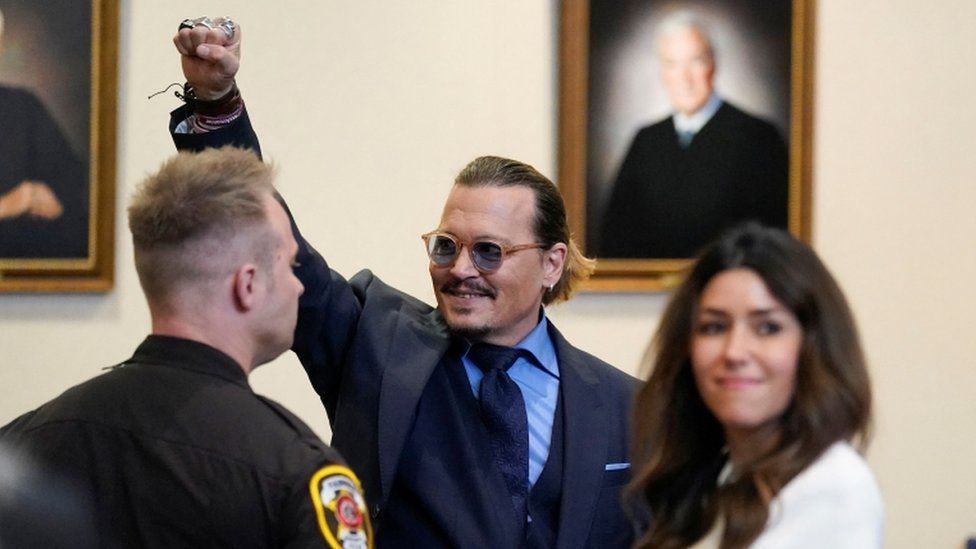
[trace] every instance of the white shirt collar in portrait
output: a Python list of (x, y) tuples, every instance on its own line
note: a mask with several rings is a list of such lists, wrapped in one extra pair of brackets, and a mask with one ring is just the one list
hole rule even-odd
[(678, 134), (686, 133), (697, 134), (705, 124), (706, 124), (722, 105), (722, 99), (713, 92), (702, 108), (690, 116), (680, 112), (676, 112), (673, 117), (675, 128)]

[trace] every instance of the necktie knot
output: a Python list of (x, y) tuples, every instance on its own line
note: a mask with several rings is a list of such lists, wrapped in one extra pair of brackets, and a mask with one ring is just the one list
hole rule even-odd
[(483, 343), (475, 343), (468, 352), (468, 356), (475, 365), (486, 374), (494, 370), (505, 372), (512, 366), (519, 357), (527, 352), (517, 348), (507, 347)]

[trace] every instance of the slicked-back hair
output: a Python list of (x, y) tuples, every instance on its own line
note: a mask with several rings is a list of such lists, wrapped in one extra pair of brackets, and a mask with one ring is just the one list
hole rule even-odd
[[(706, 534), (720, 515), (725, 525), (721, 549), (746, 547), (761, 534), (768, 518), (770, 501), (786, 484), (818, 458), (834, 442), (856, 439), (862, 447), (866, 444), (870, 429), (871, 395), (868, 375), (853, 316), (838, 285), (813, 250), (783, 230), (750, 223), (732, 228), (706, 248), (672, 296), (644, 362), (653, 369), (647, 383), (639, 390), (634, 414), (632, 459), (635, 477), (627, 489), (631, 505), (638, 516), (649, 512), (653, 520), (637, 547), (688, 547)], [(776, 446), (747, 464), (737, 464), (737, 476), (720, 486), (717, 478), (725, 460), (723, 428), (701, 399), (695, 383), (690, 356), (695, 320), (702, 293), (711, 280), (725, 271), (738, 268), (753, 270), (763, 281), (771, 294), (798, 318), (803, 334), (796, 372), (794, 396), (779, 420), (780, 436)]]
[(557, 303), (569, 299), (576, 288), (592, 274), (595, 262), (584, 256), (570, 234), (564, 202), (555, 184), (530, 165), (515, 160), (493, 156), (483, 156), (475, 159), (462, 169), (455, 179), (455, 184), (468, 187), (511, 187), (522, 186), (530, 189), (535, 197), (535, 211), (534, 232), (538, 243), (543, 244), (547, 249), (557, 243), (565, 243), (568, 249), (561, 277), (551, 290), (547, 290), (543, 296), (543, 304)]
[(253, 152), (228, 146), (199, 152), (181, 152), (163, 163), (159, 170), (146, 178), (133, 196), (128, 209), (129, 227), (132, 234), (136, 267), (143, 290), (149, 300), (164, 300), (190, 285), (212, 282), (236, 268), (239, 262), (250, 260), (269, 267), (279, 242), (267, 223), (264, 200), (273, 194), (274, 168), (260, 160)]

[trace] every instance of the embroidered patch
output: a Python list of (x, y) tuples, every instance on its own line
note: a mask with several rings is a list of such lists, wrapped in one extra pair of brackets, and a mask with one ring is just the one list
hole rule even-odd
[(321, 468), (312, 475), (309, 486), (320, 529), (330, 547), (334, 549), (373, 549), (373, 540), (371, 527), (366, 503), (363, 497), (360, 482), (351, 470), (342, 465), (329, 465)]

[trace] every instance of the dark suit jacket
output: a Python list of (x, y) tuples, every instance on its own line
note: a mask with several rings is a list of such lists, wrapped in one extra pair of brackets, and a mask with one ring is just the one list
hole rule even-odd
[(787, 224), (788, 200), (788, 157), (786, 145), (774, 126), (750, 115), (725, 102), (719, 109), (698, 133), (687, 148), (680, 147), (672, 117), (641, 129), (635, 137), (618, 174), (607, 209), (602, 218), (602, 234), (596, 254), (601, 257), (646, 258), (687, 258), (696, 255), (703, 246), (717, 237), (725, 228), (747, 219), (757, 220), (767, 225), (785, 228)]
[[(301, 236), (293, 225), (300, 246), (298, 275), (304, 285), (293, 349), (301, 360), (317, 393), (321, 396), (334, 430), (332, 446), (340, 451), (361, 478), (378, 530), (382, 528), (382, 510), (388, 499), (404, 444), (410, 433), (415, 411), (428, 379), (450, 345), (451, 337), (439, 312), (427, 304), (386, 285), (369, 271), (362, 271), (347, 283)], [(604, 470), (607, 464), (628, 462), (629, 418), (635, 379), (569, 344), (554, 327), (550, 330), (559, 360), (565, 423), (564, 465), (558, 547), (629, 547), (633, 532), (620, 506), (620, 489), (629, 479), (629, 470)], [(257, 140), (246, 117), (214, 135), (173, 135), (179, 148), (195, 148), (232, 142), (256, 146)], [(184, 117), (181, 111), (175, 112), (171, 127)]]

